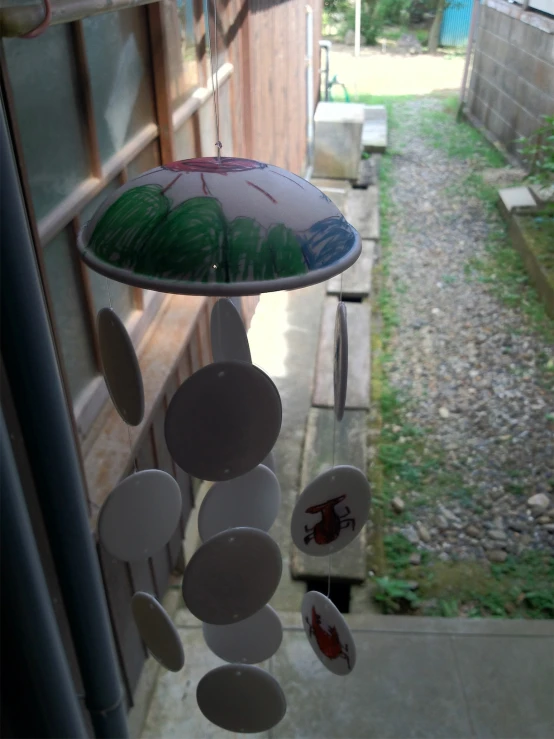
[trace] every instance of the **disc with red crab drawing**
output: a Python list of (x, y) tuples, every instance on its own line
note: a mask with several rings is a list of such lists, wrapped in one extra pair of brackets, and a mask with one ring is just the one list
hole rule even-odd
[(291, 533), (294, 544), (302, 551), (312, 556), (325, 556), (342, 550), (360, 533), (368, 518), (370, 503), (370, 488), (366, 476), (357, 468), (346, 465), (339, 465), (318, 476), (304, 490), (300, 496), (293, 511), (291, 522)]
[(323, 665), (331, 672), (340, 676), (348, 675), (354, 668), (356, 661), (356, 649), (352, 634), (342, 615), (331, 601), (321, 593), (316, 591), (310, 591), (305, 594), (302, 603), (302, 621), (306, 635), (314, 652)]

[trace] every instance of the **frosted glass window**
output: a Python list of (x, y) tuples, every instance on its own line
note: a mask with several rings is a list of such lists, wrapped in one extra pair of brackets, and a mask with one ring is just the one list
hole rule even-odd
[(94, 112), (101, 158), (104, 162), (121, 149), (128, 140), (146, 125), (155, 121), (153, 90), (150, 68), (150, 55), (145, 8), (139, 7), (116, 12), (105, 13), (87, 18), (83, 21), (87, 58), (90, 71)]
[(177, 160), (183, 159), (194, 158), (196, 155), (195, 151), (194, 136), (192, 120), (188, 119), (175, 133), (174, 137), (175, 143), (175, 156)]
[(198, 70), (196, 60), (196, 48), (194, 34), (194, 23), (193, 0), (177, 0), (176, 2), (166, 3), (162, 6), (166, 16), (166, 26), (169, 33), (173, 34), (168, 40), (168, 55), (170, 75), (170, 91), (173, 110), (181, 105), (198, 85)]
[(90, 167), (82, 125), (79, 116), (79, 101), (78, 84), (70, 29), (68, 25), (58, 25), (50, 28), (43, 34), (31, 41), (22, 39), (7, 38), (3, 40), (9, 77), (13, 91), (16, 119), (20, 131), (24, 158), (35, 212), (38, 219), (44, 217), (90, 175)]
[(92, 328), (86, 317), (86, 308), (78, 284), (79, 278), (76, 252), (66, 228), (44, 247), (44, 258), (49, 289), (53, 304), (55, 322), (60, 342), (71, 395), (74, 401), (98, 372), (92, 346)]
[[(98, 312), (101, 308), (110, 306), (110, 298), (112, 307), (124, 322), (134, 308), (133, 288), (105, 277), (87, 267), (92, 292), (95, 312)], [(81, 213), (80, 220), (82, 225), (91, 219), (106, 197), (119, 187), (119, 182), (115, 179), (85, 207)]]
[(130, 179), (137, 176), (142, 173), (160, 165), (161, 161), (160, 158), (159, 143), (157, 139), (156, 139), (141, 152), (127, 167), (128, 178)]

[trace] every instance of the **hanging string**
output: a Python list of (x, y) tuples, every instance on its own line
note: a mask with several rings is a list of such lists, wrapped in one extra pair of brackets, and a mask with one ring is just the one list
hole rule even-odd
[[(133, 449), (131, 433), (129, 424), (124, 422), (126, 426), (127, 431), (130, 454), (133, 461), (133, 469), (134, 473), (138, 472), (137, 462), (135, 457), (133, 453)], [(108, 296), (109, 304), (110, 309), (113, 311), (113, 306), (110, 288), (110, 283), (109, 278), (105, 277)]]
[[(217, 160), (221, 161), (221, 150), (223, 145), (220, 140), (219, 98), (219, 90), (218, 71), (214, 62), (214, 52), (211, 41), (209, 14), (209, 8), (206, 2), (206, 28), (207, 40), (209, 48), (210, 64), (210, 68), (212, 80), (213, 93), (214, 113), (216, 129), (216, 140), (215, 145), (217, 149)], [(218, 19), (217, 4), (217, 0), (212, 0), (213, 8), (216, 63), (218, 58), (217, 23)]]

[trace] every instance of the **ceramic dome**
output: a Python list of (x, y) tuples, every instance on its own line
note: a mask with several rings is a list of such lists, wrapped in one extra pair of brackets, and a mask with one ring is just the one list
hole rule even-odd
[(128, 182), (108, 197), (91, 220), (81, 230), (78, 243), (82, 258), (92, 269), (122, 283), (170, 293), (213, 295), (245, 295), (285, 289), (293, 289), (323, 281), (345, 270), (358, 258), (361, 248), (360, 236), (327, 196), (307, 181), (283, 169), (253, 160), (223, 157), (182, 160), (153, 169)]

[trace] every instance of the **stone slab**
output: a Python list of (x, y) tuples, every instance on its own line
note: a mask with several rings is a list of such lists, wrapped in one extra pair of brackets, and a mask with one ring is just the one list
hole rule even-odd
[(467, 739), (474, 736), (464, 701), (463, 690), (457, 675), (455, 658), (449, 638), (423, 635), (354, 633), (357, 653), (355, 671), (340, 680), (321, 665), (302, 631), (286, 631), (281, 649), (271, 661), (271, 670), (284, 689), (288, 705), (287, 713), (282, 722), (270, 732), (275, 739), (331, 739), (342, 737), (350, 739), (406, 739), (411, 736), (429, 739)]
[[(369, 409), (370, 379), (370, 307), (368, 303), (348, 303), (347, 309), (349, 360), (348, 380), (346, 402), (346, 409)], [(334, 350), (334, 329), (336, 312), (338, 301), (332, 297), (327, 297), (323, 306), (312, 401), (312, 406), (334, 408), (333, 364)]]
[[(318, 739), (342, 737), (372, 739), (419, 737), (426, 739), (447, 739), (459, 737), (545, 738), (553, 735), (554, 680), (553, 659), (554, 622), (550, 621), (525, 621), (490, 619), (457, 619), (374, 615), (344, 615), (354, 634), (358, 658), (353, 673), (340, 680), (326, 671), (317, 660), (305, 636), (299, 611), (279, 613), (284, 629), (283, 645), (274, 657), (262, 666), (277, 678), (286, 695), (289, 710), (282, 723), (264, 737)], [(222, 662), (207, 649), (202, 637), (201, 624), (182, 607), (175, 617), (185, 650), (187, 664), (180, 674), (170, 673), (161, 668), (142, 736), (146, 739), (198, 737), (225, 739), (230, 734), (208, 723), (197, 708), (195, 698), (196, 686), (204, 673)], [(135, 728), (133, 736), (141, 735)]]
[(383, 153), (386, 149), (388, 136), (387, 117), (387, 112), (385, 106), (380, 105), (368, 106), (364, 106), (364, 122), (362, 134), (362, 143), (364, 151), (369, 152)]
[[(367, 465), (366, 447), (367, 443), (367, 412), (346, 410), (341, 423), (335, 423), (333, 410), (324, 408), (312, 408), (309, 415), (303, 454), (300, 491), (304, 489), (314, 478), (331, 467), (333, 463), (333, 446), (335, 446), (335, 464), (350, 464), (365, 472)], [(348, 547), (331, 557), (331, 577), (352, 582), (363, 582), (367, 576), (366, 557), (367, 537), (365, 527), (360, 534)], [(292, 544), (291, 575), (297, 579), (327, 578), (329, 573), (329, 561), (327, 557), (312, 557), (300, 551)]]
[(351, 189), (347, 195), (345, 209), (345, 216), (350, 223), (359, 233), (362, 239), (370, 239), (375, 240), (379, 239), (379, 199), (378, 188), (375, 184), (364, 190), (360, 189)]
[(527, 208), (536, 208), (536, 202), (528, 187), (514, 187), (512, 188), (505, 188), (499, 189), (500, 206), (505, 215), (510, 214), (514, 209)]
[(375, 243), (371, 240), (364, 240), (362, 243), (362, 251), (360, 256), (356, 262), (343, 273), (332, 278), (327, 284), (327, 295), (333, 295), (340, 296), (341, 292), (344, 299), (361, 299), (370, 295), (371, 287), (371, 276)]
[(311, 180), (312, 184), (322, 191), (338, 208), (344, 215), (345, 209), (347, 195), (350, 189), (350, 183), (346, 180), (322, 178), (315, 178)]
[(509, 636), (489, 636), (480, 638), (452, 637), (453, 645), (472, 723), (476, 736), (494, 739), (541, 739), (554, 736), (554, 639), (537, 639)]

